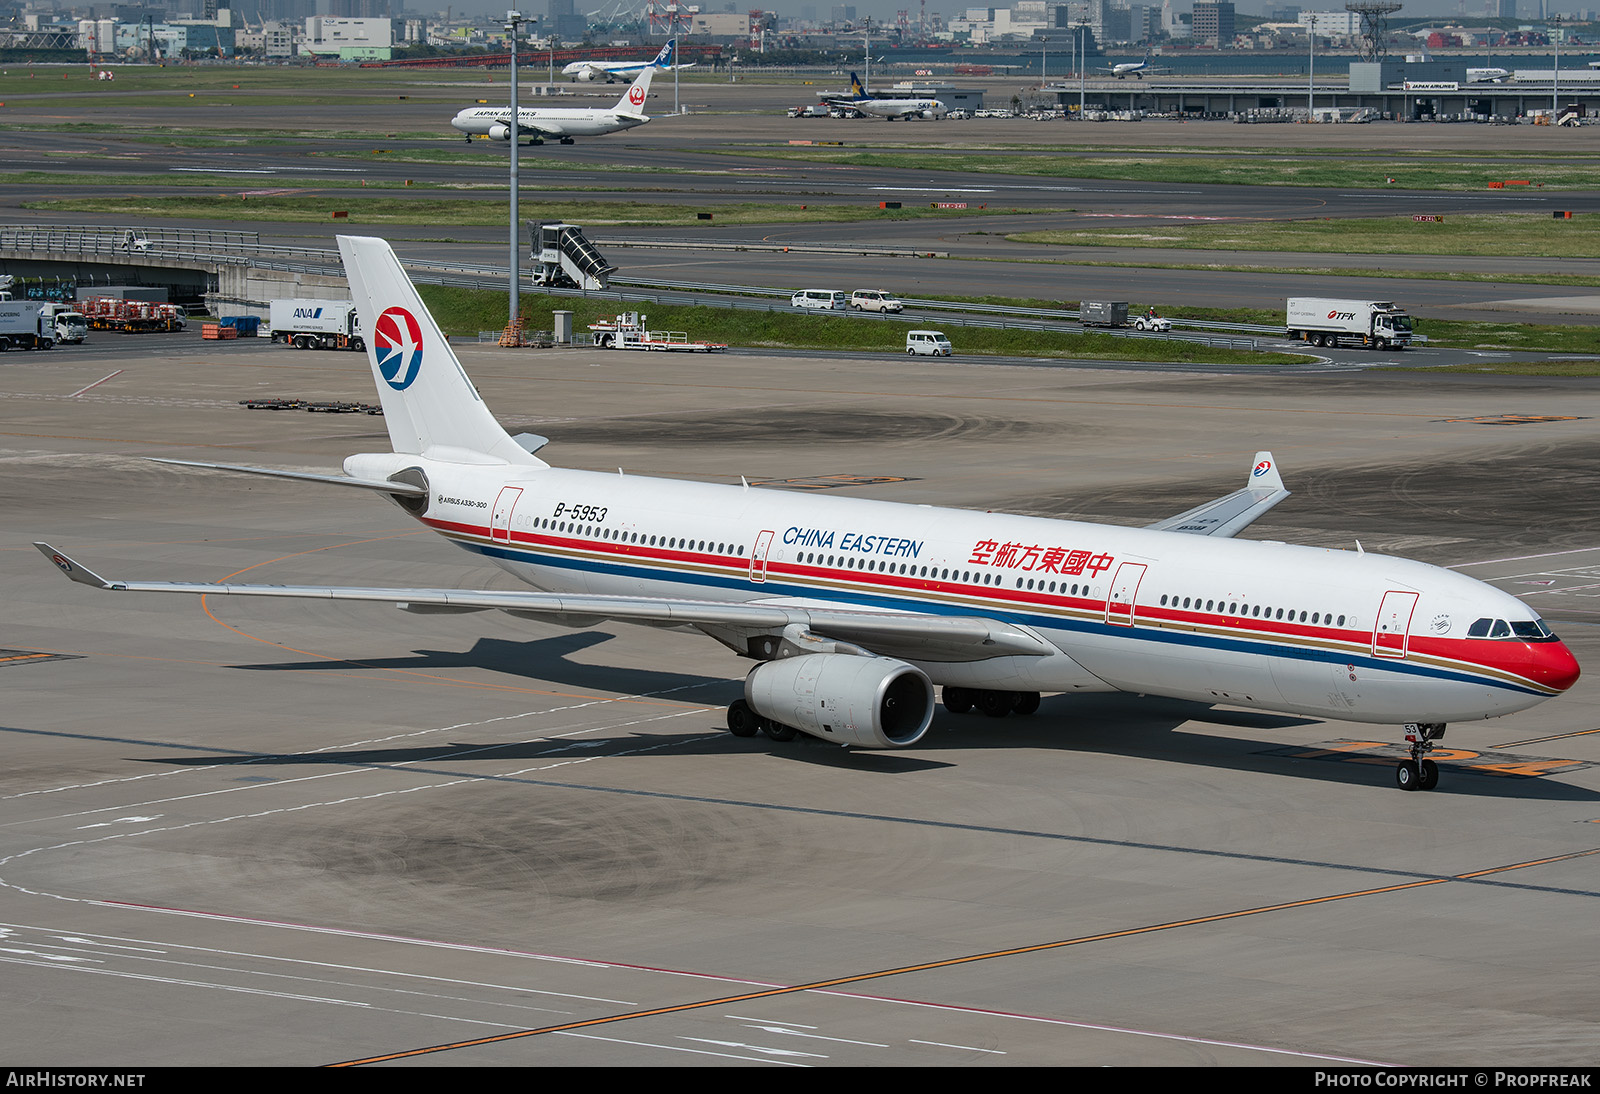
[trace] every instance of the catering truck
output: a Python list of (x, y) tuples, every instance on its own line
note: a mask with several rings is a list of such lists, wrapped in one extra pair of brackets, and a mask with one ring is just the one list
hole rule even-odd
[(0, 351), (16, 348), (31, 349), (48, 349), (53, 347), (55, 341), (53, 319), (44, 314), (44, 306), (39, 301), (2, 301), (0, 305)]
[(1391, 302), (1374, 302), (1359, 300), (1322, 298), (1287, 298), (1286, 333), (1289, 338), (1303, 340), (1317, 346), (1357, 345), (1385, 349), (1393, 348), (1402, 349), (1412, 340), (1413, 330), (1411, 316)]
[(54, 339), (57, 344), (66, 343), (83, 343), (86, 339), (88, 328), (87, 318), (70, 304), (54, 302), (42, 303), (42, 314), (53, 325)]
[(276, 343), (287, 342), (300, 349), (344, 349), (362, 351), (366, 348), (360, 328), (359, 316), (351, 300), (283, 299), (270, 302), (269, 328), (271, 340)]

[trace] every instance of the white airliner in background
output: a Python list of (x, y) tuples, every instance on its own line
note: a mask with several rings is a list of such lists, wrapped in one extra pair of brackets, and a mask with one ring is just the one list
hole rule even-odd
[(562, 75), (578, 81), (586, 82), (603, 79), (608, 83), (614, 83), (618, 77), (633, 77), (648, 68), (665, 71), (692, 68), (694, 64), (674, 64), (676, 39), (670, 39), (653, 60), (632, 62), (575, 61), (563, 67)]
[(843, 96), (830, 96), (823, 100), (830, 105), (851, 108), (865, 114), (893, 120), (898, 119), (941, 117), (949, 110), (945, 103), (935, 98), (885, 98), (875, 97), (868, 93), (857, 73), (851, 72), (851, 93)]
[[(632, 128), (650, 121), (644, 110), (654, 69), (646, 66), (612, 108), (592, 108), (519, 107), (519, 135), (532, 136), (532, 144), (541, 144), (546, 137), (557, 138), (562, 144), (571, 144), (576, 136), (597, 136)], [(465, 135), (469, 142), (475, 134), (508, 141), (512, 138), (509, 106), (479, 106), (464, 109), (454, 116), (450, 124)]]
[(163, 462), (351, 486), (386, 495), (422, 523), (541, 591), (247, 585), (104, 579), (44, 543), (38, 548), (73, 580), (101, 589), (391, 602), (415, 613), (501, 612), (578, 627), (614, 620), (698, 630), (757, 662), (726, 719), (733, 734), (789, 740), (798, 732), (862, 749), (914, 746), (931, 724), (936, 683), (952, 712), (1032, 713), (1042, 693), (1129, 692), (1362, 722), (1402, 724), (1412, 749), (1395, 776), (1404, 790), (1432, 787), (1439, 769), (1426, 755), (1449, 721), (1489, 718), (1525, 709), (1571, 688), (1580, 671), (1567, 647), (1518, 599), (1452, 571), (1389, 556), (1229, 538), (1287, 495), (1270, 453), (1259, 453), (1242, 489), (1143, 529), (555, 468), (536, 457), (545, 438), (507, 435), (487, 408), (384, 240), (341, 236), (339, 242), (394, 451), (351, 455), (340, 476), (178, 461)]
[(1140, 79), (1147, 73), (1154, 75), (1166, 71), (1158, 66), (1151, 66), (1151, 54), (1149, 50), (1139, 62), (1122, 62), (1107, 67), (1111, 74), (1118, 79), (1124, 79), (1128, 74)]

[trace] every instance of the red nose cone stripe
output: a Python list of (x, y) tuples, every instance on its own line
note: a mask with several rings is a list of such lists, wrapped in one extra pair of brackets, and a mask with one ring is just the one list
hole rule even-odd
[(1561, 691), (1569, 690), (1579, 679), (1581, 671), (1576, 659), (1564, 643), (1556, 642), (1536, 647), (1537, 651), (1531, 669), (1528, 674), (1531, 678), (1548, 687)]

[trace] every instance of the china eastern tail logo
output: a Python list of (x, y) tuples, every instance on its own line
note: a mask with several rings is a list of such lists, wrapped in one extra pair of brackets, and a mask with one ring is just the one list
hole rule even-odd
[(642, 105), (645, 99), (645, 93), (642, 87), (635, 85), (628, 91), (628, 99), (631, 104), (636, 107)]
[(1257, 464), (1253, 470), (1253, 476), (1258, 477), (1267, 473), (1271, 468), (1271, 462), (1263, 460)]
[(410, 312), (400, 307), (390, 307), (380, 315), (375, 326), (373, 342), (377, 367), (390, 388), (403, 391), (413, 383), (419, 373), (422, 360), (422, 336), (418, 322)]

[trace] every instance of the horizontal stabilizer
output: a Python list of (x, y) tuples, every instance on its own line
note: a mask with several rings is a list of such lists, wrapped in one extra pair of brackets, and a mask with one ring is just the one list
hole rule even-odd
[(427, 488), (409, 483), (389, 480), (361, 479), (340, 475), (327, 475), (239, 465), (234, 465), (149, 457), (152, 462), (213, 470), (242, 473), (344, 486), (351, 486), (396, 495), (412, 497), (426, 497), (429, 492)]
[(1284, 485), (1271, 452), (1257, 452), (1244, 488), (1196, 507), (1181, 514), (1147, 526), (1153, 530), (1226, 538), (1231, 538), (1291, 494)]

